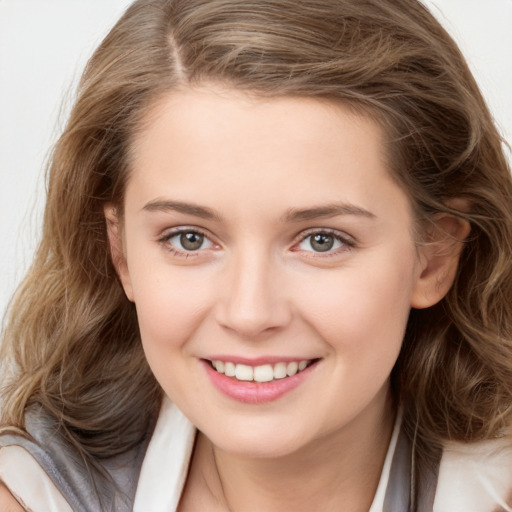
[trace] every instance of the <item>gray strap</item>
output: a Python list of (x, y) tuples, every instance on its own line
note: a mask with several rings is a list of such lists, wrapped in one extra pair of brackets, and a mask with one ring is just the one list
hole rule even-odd
[(411, 505), (411, 455), (410, 444), (403, 432), (400, 432), (395, 449), (391, 467), (389, 480), (385, 496), (383, 508), (383, 512), (409, 512)]
[(438, 477), (441, 453), (439, 455), (432, 467), (424, 469), (418, 484), (417, 501), (417, 505), (416, 512), (432, 512), (437, 488)]
[[(395, 450), (391, 467), (389, 480), (384, 501), (383, 512), (432, 512), (436, 492), (439, 463), (438, 459), (433, 468), (426, 471), (418, 478), (414, 478), (412, 467), (412, 451), (409, 441), (402, 431), (400, 433)], [(414, 489), (414, 481), (419, 488)]]
[(147, 442), (132, 451), (121, 456), (102, 461), (102, 465), (111, 477), (111, 480), (95, 472), (91, 478), (84, 466), (84, 462), (74, 448), (64, 443), (53, 420), (43, 413), (41, 409), (32, 409), (26, 415), (26, 428), (33, 440), (14, 434), (0, 435), (0, 446), (19, 446), (27, 450), (37, 461), (75, 512), (128, 512), (132, 510), (139, 473), (147, 446)]
[[(43, 469), (69, 504), (74, 512), (90, 512), (88, 509), (83, 507), (80, 502), (79, 496), (74, 490), (73, 482), (68, 483), (69, 479), (64, 476), (55, 463), (52, 457), (36, 443), (20, 435), (10, 434), (4, 434), (0, 436), (0, 447), (15, 446), (21, 447), (28, 451)], [(64, 467), (64, 473), (68, 472)]]

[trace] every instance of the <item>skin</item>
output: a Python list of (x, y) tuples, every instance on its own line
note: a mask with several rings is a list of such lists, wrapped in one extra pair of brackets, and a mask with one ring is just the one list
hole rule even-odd
[[(452, 283), (460, 248), (446, 237), (419, 247), (413, 238), (414, 221), (408, 195), (389, 175), (382, 130), (375, 122), (332, 103), (302, 98), (259, 99), (213, 86), (172, 93), (155, 105), (134, 143), (132, 168), (124, 199), (122, 223), (112, 204), (105, 207), (114, 262), (128, 298), (136, 304), (143, 346), (150, 366), (166, 393), (200, 430), (180, 510), (275, 511), (345, 510), (368, 511), (377, 487), (395, 416), (388, 378), (399, 353), (410, 308), (431, 306), (442, 298)], [(302, 384), (273, 402), (248, 405), (224, 396), (208, 379), (203, 362), (216, 354), (247, 358), (270, 357), (319, 360)], [(205, 236), (199, 250), (185, 249), (177, 229)], [(451, 234), (463, 238), (467, 227), (452, 219), (438, 219)], [(333, 236), (333, 249), (319, 253), (310, 235)]]
[(3, 512), (24, 512), (25, 509), (21, 506), (18, 502), (10, 493), (5, 485), (0, 481), (0, 507)]

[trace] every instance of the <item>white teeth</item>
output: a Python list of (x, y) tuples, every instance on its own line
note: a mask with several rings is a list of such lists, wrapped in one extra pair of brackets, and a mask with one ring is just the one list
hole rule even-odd
[(254, 381), (259, 382), (268, 382), (274, 379), (274, 370), (271, 364), (266, 365), (258, 366), (254, 368)]
[(225, 375), (229, 377), (234, 377), (236, 373), (236, 366), (234, 363), (230, 362), (226, 362), (225, 365)]
[(236, 369), (235, 376), (237, 380), (248, 381), (252, 381), (253, 379), (254, 371), (253, 367), (246, 365), (241, 364), (237, 364)]
[(281, 379), (286, 377), (287, 375), (287, 370), (286, 372), (287, 367), (286, 363), (277, 363), (274, 367), (274, 378), (277, 379)]
[(296, 374), (298, 370), (298, 363), (296, 362), (289, 362), (287, 366), (287, 374), (288, 376), (292, 376)]
[(281, 379), (293, 376), (308, 367), (310, 361), (307, 360), (295, 361), (287, 363), (280, 362), (273, 365), (267, 364), (254, 367), (247, 365), (215, 360), (211, 363), (216, 372), (223, 373), (229, 377), (234, 377), (238, 380), (243, 381), (269, 382), (276, 379)]

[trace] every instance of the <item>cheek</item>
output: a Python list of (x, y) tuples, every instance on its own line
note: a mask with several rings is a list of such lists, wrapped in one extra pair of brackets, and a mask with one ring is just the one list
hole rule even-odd
[(414, 283), (415, 261), (412, 254), (410, 252), (403, 254), (398, 261), (392, 253), (373, 258), (374, 261), (362, 261), (357, 265), (326, 274), (299, 292), (304, 299), (300, 308), (308, 322), (336, 352), (347, 358), (351, 354), (360, 359), (365, 353), (370, 359), (387, 358), (395, 358), (400, 348), (409, 314), (412, 289)]
[(173, 349), (184, 345), (207, 313), (211, 299), (208, 289), (208, 279), (195, 269), (191, 272), (165, 265), (148, 265), (141, 268), (134, 268), (132, 272), (132, 282), (135, 302), (142, 339), (145, 349), (149, 351), (153, 348), (157, 350)]
[(145, 272), (134, 280), (134, 293), (142, 345), (150, 368), (164, 390), (172, 400), (186, 408), (186, 400), (194, 400), (194, 393), (200, 393), (199, 384), (188, 377), (194, 370), (195, 357), (191, 357), (192, 348), (189, 341), (203, 322), (208, 310), (208, 294), (204, 288), (177, 273), (170, 274), (162, 270), (158, 276), (152, 278)]
[(194, 351), (195, 345), (191, 341), (198, 337), (198, 331), (204, 326), (214, 300), (211, 274), (208, 279), (198, 268), (192, 269), (174, 268), (168, 265), (155, 265), (150, 273), (145, 265), (139, 272), (133, 272), (133, 286), (142, 345), (148, 363), (155, 377), (167, 395), (175, 403), (183, 410), (194, 413), (195, 408), (190, 405), (201, 403), (201, 398), (204, 394), (200, 379), (190, 378), (197, 373), (197, 360)]

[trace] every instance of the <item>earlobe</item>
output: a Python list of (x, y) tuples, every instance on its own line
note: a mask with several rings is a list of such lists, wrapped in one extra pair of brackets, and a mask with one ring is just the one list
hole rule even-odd
[(133, 292), (127, 263), (124, 248), (121, 225), (121, 219), (116, 208), (113, 204), (109, 203), (104, 206), (104, 213), (106, 221), (108, 238), (112, 260), (114, 267), (128, 299), (133, 302)]
[(427, 233), (427, 241), (419, 247), (419, 254), (420, 266), (411, 301), (411, 307), (418, 309), (428, 308), (441, 300), (448, 292), (454, 281), (464, 244), (471, 230), (469, 222), (459, 217), (444, 214), (436, 219), (435, 227)]

